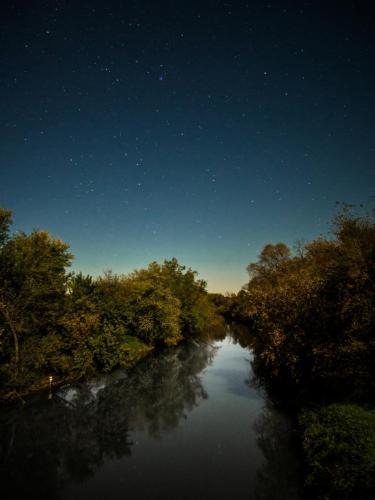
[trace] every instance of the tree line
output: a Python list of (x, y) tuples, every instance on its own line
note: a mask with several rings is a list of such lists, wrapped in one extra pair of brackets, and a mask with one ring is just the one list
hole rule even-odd
[(311, 497), (329, 499), (374, 498), (375, 492), (375, 413), (373, 405), (375, 398), (375, 226), (374, 215), (357, 215), (352, 207), (344, 205), (333, 219), (331, 238), (321, 237), (305, 244), (298, 244), (294, 252), (284, 243), (266, 244), (256, 261), (248, 265), (249, 281), (238, 294), (227, 297), (215, 297), (215, 302), (227, 318), (239, 320), (248, 325), (254, 354), (253, 368), (256, 375), (266, 387), (277, 403), (293, 407), (298, 417), (306, 464), (306, 484)]
[(51, 375), (56, 382), (85, 377), (98, 372), (107, 372), (119, 366), (129, 366), (156, 346), (172, 346), (187, 337), (201, 334), (217, 320), (203, 280), (198, 279), (196, 271), (179, 264), (175, 258), (159, 263), (153, 262), (145, 269), (139, 269), (127, 275), (118, 275), (109, 271), (97, 278), (79, 273), (67, 272), (73, 258), (68, 245), (59, 239), (52, 238), (48, 232), (37, 230), (27, 234), (23, 232), (11, 233), (12, 214), (10, 210), (0, 209), (0, 399), (7, 399), (47, 386)]

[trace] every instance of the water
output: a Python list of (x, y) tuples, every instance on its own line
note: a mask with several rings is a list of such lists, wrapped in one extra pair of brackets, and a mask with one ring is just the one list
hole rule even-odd
[(2, 498), (5, 491), (9, 491), (9, 498), (30, 498), (30, 494), (38, 498), (85, 499), (192, 499), (297, 499), (298, 469), (290, 438), (290, 425), (287, 419), (268, 404), (265, 395), (251, 385), (251, 352), (227, 336), (224, 340), (210, 343), (195, 343), (152, 354), (129, 373), (122, 371), (82, 384), (61, 390), (50, 399), (44, 394), (23, 405), (2, 410), (0, 438)]

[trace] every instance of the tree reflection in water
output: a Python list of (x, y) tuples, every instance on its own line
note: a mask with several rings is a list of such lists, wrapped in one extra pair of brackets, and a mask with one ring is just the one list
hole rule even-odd
[[(271, 402), (265, 390), (262, 379), (253, 372), (253, 360), (250, 367), (248, 384), (251, 388), (255, 388), (263, 395), (267, 405), (256, 418), (253, 429), (257, 436), (256, 442), (263, 454), (264, 462), (256, 471), (255, 500), (296, 500), (300, 498), (299, 489), (300, 469), (298, 459), (298, 454), (294, 440), (294, 432), (290, 418), (277, 409)], [(231, 327), (231, 335), (234, 341), (244, 348), (252, 349), (252, 339), (247, 326), (234, 323)]]
[(202, 370), (212, 361), (216, 348), (209, 344), (189, 343), (151, 355), (127, 374), (121, 372), (92, 383), (80, 384), (73, 388), (62, 390), (49, 401), (42, 395), (17, 408), (12, 407), (2, 411), (0, 419), (0, 459), (2, 490), (12, 492), (11, 498), (29, 498), (31, 491), (36, 498), (58, 498), (58, 492), (67, 481), (81, 481), (93, 474), (99, 466), (111, 459), (130, 455), (133, 444), (128, 436), (131, 431), (144, 430), (155, 438), (178, 426), (180, 420), (207, 396), (199, 377)]
[(256, 478), (255, 495), (256, 500), (296, 500), (300, 498), (299, 493), (299, 479), (300, 475), (298, 459), (293, 438), (293, 429), (289, 418), (275, 408), (268, 408), (266, 407), (256, 419), (253, 427), (257, 435), (257, 443), (263, 454), (265, 461), (261, 467), (257, 470)]
[[(106, 495), (118, 498), (136, 493), (139, 498), (151, 498), (156, 493), (161, 497), (173, 487), (182, 498), (226, 498), (243, 496), (258, 500), (293, 500), (298, 498), (298, 470), (293, 449), (290, 422), (278, 411), (270, 407), (264, 408), (265, 400), (255, 389), (240, 390), (247, 385), (246, 376), (252, 377), (247, 352), (238, 347), (245, 344), (245, 337), (237, 331), (236, 340), (227, 339), (215, 347), (209, 343), (190, 343), (152, 354), (129, 372), (121, 371), (61, 390), (50, 401), (45, 394), (37, 397), (18, 407), (3, 409), (0, 415), (0, 469), (3, 499), (7, 499), (5, 491), (11, 492), (10, 498), (30, 498), (30, 493), (39, 498), (101, 498)], [(212, 361), (220, 347), (213, 369), (207, 370), (204, 380), (212, 397), (194, 413), (177, 437), (154, 444), (179, 425), (184, 418), (208, 396), (202, 384), (202, 372)], [(136, 445), (141, 443), (129, 461), (120, 459), (133, 453), (132, 435)], [(106, 490), (117, 481), (117, 489), (111, 493)], [(97, 492), (98, 485), (104, 488)]]

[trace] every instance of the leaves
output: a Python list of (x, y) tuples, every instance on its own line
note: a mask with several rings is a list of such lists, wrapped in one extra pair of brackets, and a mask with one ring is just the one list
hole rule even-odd
[(355, 405), (340, 405), (334, 404), (315, 410), (306, 410), (302, 412), (299, 418), (303, 433), (303, 446), (308, 473), (306, 480), (306, 484), (313, 498), (321, 499), (328, 498), (335, 499), (372, 498), (375, 493), (375, 411), (365, 409)]
[(160, 264), (153, 262), (145, 269), (140, 269), (126, 276), (107, 271), (97, 279), (80, 274), (68, 274), (67, 270), (73, 257), (69, 252), (69, 246), (60, 240), (52, 238), (47, 231), (34, 231), (30, 234), (17, 233), (10, 236), (11, 211), (0, 208), (0, 397), (16, 388), (21, 391), (43, 384), (47, 376), (53, 373), (56, 381), (68, 376), (74, 378), (87, 376), (97, 371), (108, 372), (118, 366), (128, 366), (144, 355), (156, 345), (174, 346), (186, 336), (201, 334), (214, 319), (214, 308), (205, 289), (206, 284), (197, 278), (196, 272), (179, 264), (175, 258)]
[(375, 225), (372, 219), (365, 217), (355, 217), (346, 212), (335, 218), (334, 238), (330, 240), (321, 238), (305, 244), (303, 251), (294, 256), (289, 255), (286, 245), (267, 245), (259, 256), (258, 262), (250, 265), (251, 278), (245, 289), (245, 314), (254, 329), (255, 368), (260, 376), (272, 385), (283, 386), (296, 397), (317, 397), (333, 395), (337, 398), (353, 398), (359, 400), (370, 400), (375, 394), (375, 384), (373, 368), (375, 360), (374, 342), (375, 308)]

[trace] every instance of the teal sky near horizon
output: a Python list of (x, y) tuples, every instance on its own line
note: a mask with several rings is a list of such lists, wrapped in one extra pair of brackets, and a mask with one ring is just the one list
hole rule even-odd
[(306, 240), (327, 234), (336, 201), (361, 204), (370, 209), (374, 206), (375, 112), (375, 45), (373, 9), (360, 2), (234, 2), (226, 1), (190, 2), (115, 1), (83, 0), (79, 2), (53, 1), (6, 1), (1, 4), (0, 57), (0, 205), (14, 209), (15, 230), (45, 229), (70, 244), (75, 258), (72, 269), (97, 276), (106, 268), (122, 274), (174, 256), (183, 264), (197, 270), (211, 291), (238, 291), (247, 280), (246, 267), (268, 242), (284, 241), (292, 246), (297, 239)]

